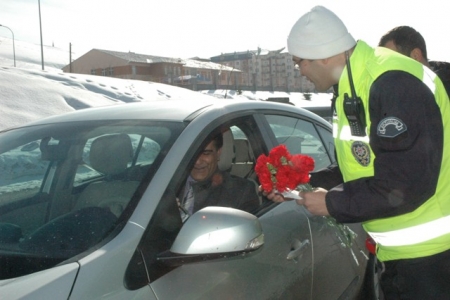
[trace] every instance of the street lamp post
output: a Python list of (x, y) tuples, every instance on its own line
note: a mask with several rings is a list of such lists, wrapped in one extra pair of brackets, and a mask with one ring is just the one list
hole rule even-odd
[(13, 46), (13, 51), (14, 63), (14, 67), (16, 67), (15, 52), (15, 43), (14, 34), (12, 30), (8, 27), (4, 25), (1, 25), (0, 23), (0, 27), (2, 27), (6, 28), (10, 30), (12, 34)]

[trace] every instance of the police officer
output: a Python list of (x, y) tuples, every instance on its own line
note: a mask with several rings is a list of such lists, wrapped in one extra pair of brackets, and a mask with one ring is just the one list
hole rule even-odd
[[(384, 263), (386, 271), (382, 274), (381, 285), (386, 299), (450, 299), (450, 185), (448, 181), (450, 177), (450, 109), (448, 96), (441, 81), (435, 74), (418, 62), (382, 47), (374, 49), (363, 41), (356, 42), (343, 23), (334, 13), (322, 6), (316, 6), (298, 20), (292, 28), (288, 37), (288, 50), (302, 74), (312, 81), (320, 92), (338, 84), (337, 96), (334, 103), (335, 115), (333, 121), (338, 170), (332, 168), (312, 174), (311, 183), (318, 188), (312, 192), (302, 192), (297, 204), (304, 205), (312, 214), (333, 217), (340, 222), (362, 222), (365, 229), (377, 244), (377, 258)], [(342, 183), (328, 190), (323, 188), (330, 174), (342, 174)], [(272, 193), (267, 196), (275, 201), (283, 201), (282, 197)]]
[(392, 29), (382, 36), (379, 42), (379, 46), (385, 47), (410, 57), (420, 62), (431, 69), (439, 76), (445, 87), (448, 95), (450, 95), (450, 63), (442, 61), (429, 61), (427, 55), (427, 51), (425, 39), (423, 37), (417, 30), (409, 26), (399, 26)]

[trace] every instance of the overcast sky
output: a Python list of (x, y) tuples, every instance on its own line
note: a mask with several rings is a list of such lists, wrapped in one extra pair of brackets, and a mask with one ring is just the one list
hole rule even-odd
[[(426, 40), (430, 59), (450, 61), (450, 47), (448, 17), (450, 2), (431, 0), (422, 3), (409, 0), (378, 0), (374, 1), (356, 0), (288, 0), (268, 1), (240, 0), (217, 1), (195, 0), (186, 1), (176, 0), (153, 1), (149, 0), (40, 0), (40, 4), (43, 44), (69, 50), (69, 42), (72, 46), (73, 58), (77, 58), (94, 48), (171, 57), (187, 58), (197, 56), (207, 58), (229, 52), (254, 50), (258, 47), (273, 50), (285, 47), (287, 36), (292, 26), (300, 16), (310, 10), (313, 6), (321, 4), (334, 11), (345, 23), (355, 39), (362, 39), (375, 47), (381, 35), (395, 26), (408, 25), (420, 31)], [(40, 44), (39, 9), (38, 0), (0, 0), (0, 24), (7, 26), (14, 32), (15, 39)], [(0, 27), (0, 36), (11, 38), (11, 31)]]

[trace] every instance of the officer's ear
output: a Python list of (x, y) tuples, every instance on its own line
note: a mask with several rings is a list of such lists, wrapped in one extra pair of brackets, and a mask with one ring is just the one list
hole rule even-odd
[(424, 58), (422, 53), (420, 49), (419, 48), (415, 48), (411, 51), (410, 56), (410, 57), (417, 61), (422, 63), (424, 62)]

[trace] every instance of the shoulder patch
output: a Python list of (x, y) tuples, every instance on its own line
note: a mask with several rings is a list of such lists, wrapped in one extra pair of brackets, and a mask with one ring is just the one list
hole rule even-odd
[(356, 141), (352, 143), (351, 147), (352, 147), (351, 151), (353, 155), (359, 164), (363, 166), (368, 166), (370, 163), (370, 150), (368, 145), (360, 141)]
[(383, 119), (382, 119), (377, 126), (377, 135), (381, 137), (389, 138), (393, 138), (401, 134), (402, 133), (407, 131), (407, 126), (403, 122), (403, 121), (398, 118), (394, 117), (387, 117)]

